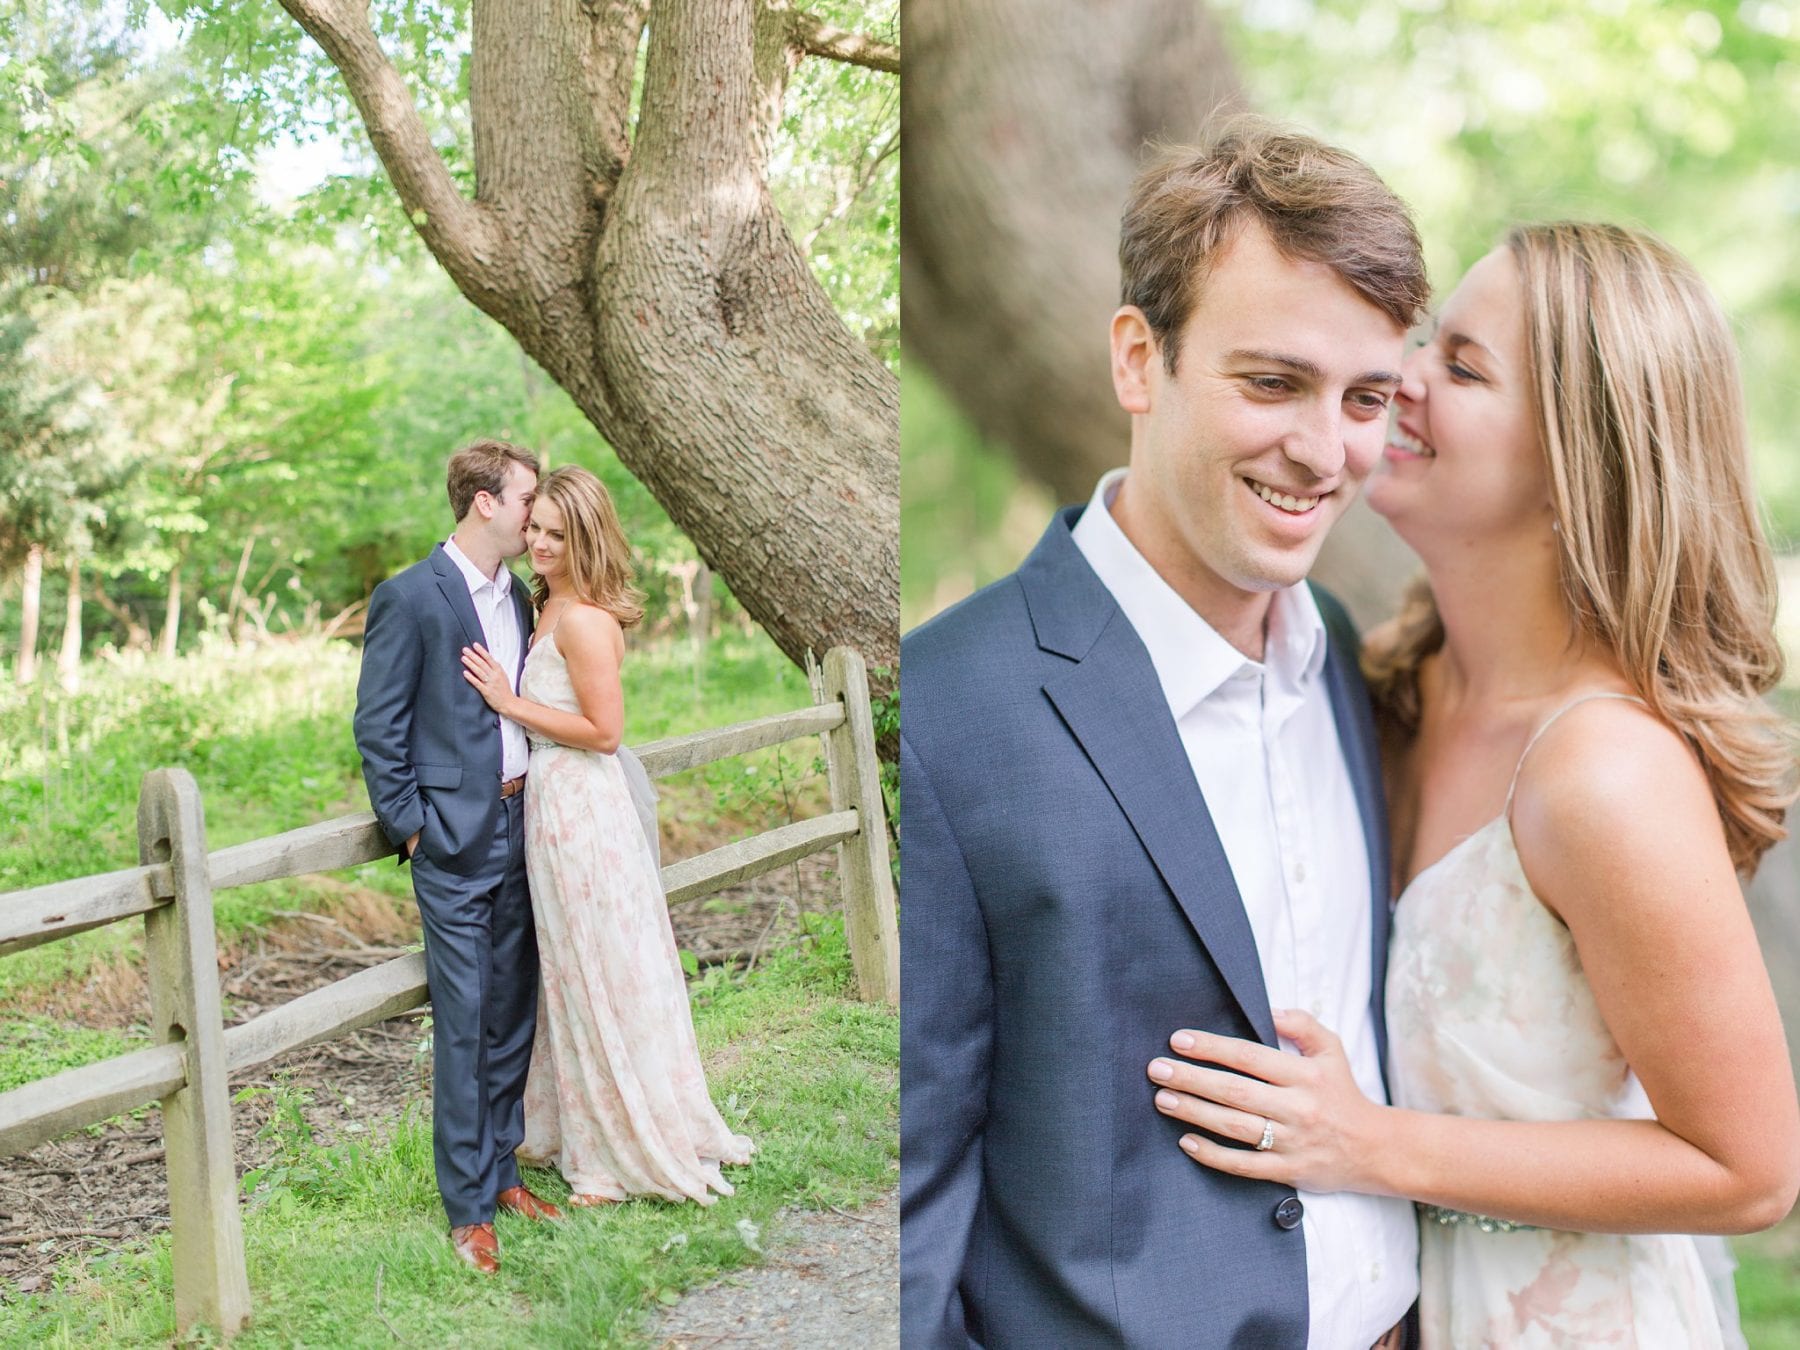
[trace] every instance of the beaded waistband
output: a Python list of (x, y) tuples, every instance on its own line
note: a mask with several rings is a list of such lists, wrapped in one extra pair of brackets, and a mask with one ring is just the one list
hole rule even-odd
[(1421, 1203), (1417, 1207), (1423, 1218), (1444, 1227), (1471, 1226), (1485, 1233), (1529, 1231), (1542, 1231), (1537, 1226)]

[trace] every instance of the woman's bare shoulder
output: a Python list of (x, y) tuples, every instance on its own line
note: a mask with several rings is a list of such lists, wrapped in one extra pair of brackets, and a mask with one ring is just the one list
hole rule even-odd
[(1722, 826), (1708, 779), (1697, 757), (1678, 732), (1639, 703), (1622, 699), (1595, 699), (1571, 709), (1548, 727), (1520, 766), (1512, 813), (1513, 833), (1521, 859), (1535, 883), (1542, 875), (1553, 893), (1544, 895), (1557, 908), (1572, 899), (1577, 903), (1603, 878), (1634, 883), (1682, 869), (1697, 856), (1727, 857)]
[(616, 661), (623, 655), (623, 630), (616, 617), (602, 606), (586, 601), (572, 602), (559, 622), (558, 635), (566, 634), (575, 648), (587, 654), (609, 656)]

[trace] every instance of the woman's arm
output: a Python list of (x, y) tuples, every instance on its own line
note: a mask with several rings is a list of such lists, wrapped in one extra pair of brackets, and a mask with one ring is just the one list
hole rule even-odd
[(556, 636), (581, 711), (561, 711), (525, 699), (511, 691), (503, 671), (481, 645), (463, 648), (464, 675), (496, 712), (561, 745), (607, 753), (615, 752), (621, 744), (624, 723), (620, 671), (624, 634), (612, 613), (593, 605), (572, 603), (557, 625)]
[(1183, 1141), (1192, 1158), (1221, 1170), (1325, 1191), (1344, 1189), (1398, 1196), (1544, 1227), (1609, 1232), (1746, 1232), (1770, 1226), (1792, 1209), (1800, 1182), (1800, 1113), (1777, 1009), (1705, 777), (1676, 734), (1628, 703), (1596, 704), (1559, 724), (1529, 757), (1512, 814), (1515, 840), (1535, 893), (1568, 925), (1602, 1017), (1650, 1097), (1658, 1119), (1527, 1123), (1432, 1115), (1371, 1104), (1356, 1089), (1336, 1037), (1302, 1014), (1278, 1013), (1276, 1026), (1301, 1048), (1303, 1057), (1197, 1032), (1178, 1032), (1170, 1043), (1181, 1054), (1238, 1072), (1202, 1068), (1174, 1059), (1153, 1062), (1151, 1077), (1177, 1091), (1158, 1093), (1159, 1110), (1229, 1138), (1255, 1143), (1267, 1117), (1275, 1122), (1275, 1145), (1266, 1152), (1228, 1148), (1196, 1134)]

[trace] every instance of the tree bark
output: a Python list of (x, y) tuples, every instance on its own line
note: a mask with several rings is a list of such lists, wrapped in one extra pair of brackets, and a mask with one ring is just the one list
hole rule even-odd
[[(902, 122), (908, 146), (902, 250), (903, 308), (909, 349), (988, 438), (1009, 448), (1022, 469), (1069, 503), (1086, 499), (1100, 474), (1126, 460), (1129, 424), (1109, 383), (1107, 324), (1118, 302), (1117, 231), (1125, 196), (1150, 142), (1193, 140), (1213, 115), (1245, 103), (1217, 24), (1192, 0), (1116, 0), (1102, 7), (1073, 0), (910, 0), (906, 36), (914, 67), (931, 73), (907, 85)], [(1365, 624), (1382, 617), (1413, 567), (1410, 554), (1364, 509), (1338, 524), (1316, 575), (1334, 587)]]
[(68, 692), (76, 692), (80, 684), (80, 663), (83, 643), (82, 634), (82, 615), (81, 570), (79, 556), (73, 556), (66, 562), (67, 594), (65, 612), (65, 623), (57, 661), (57, 673), (60, 684)]
[[(797, 662), (842, 642), (857, 647), (873, 667), (895, 667), (898, 650), (898, 388), (893, 375), (846, 330), (771, 201), (762, 141), (769, 118), (758, 55), (759, 15), (752, 0), (474, 0), (470, 73), (477, 188), (472, 201), (460, 194), (399, 77), (376, 44), (364, 7), (353, 0), (281, 0), (341, 71), (388, 175), (420, 236), (467, 297), (503, 325), (570, 396), (785, 653)], [(808, 43), (843, 59), (899, 64), (897, 51), (792, 16), (775, 30), (796, 62)], [(648, 66), (634, 135), (627, 128), (636, 50), (648, 26)]]
[(182, 563), (178, 561), (171, 569), (168, 578), (164, 622), (159, 636), (158, 651), (162, 658), (171, 659), (177, 654), (179, 629), (182, 607)]
[(15, 670), (16, 681), (20, 684), (29, 684), (35, 679), (43, 565), (43, 547), (34, 543), (28, 550), (23, 570), (21, 590), (21, 623), (18, 660)]

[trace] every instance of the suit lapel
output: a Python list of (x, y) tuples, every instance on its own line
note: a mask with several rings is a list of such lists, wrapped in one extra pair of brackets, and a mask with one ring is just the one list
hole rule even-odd
[(512, 595), (520, 633), (519, 654), (513, 689), (518, 690), (526, 660), (531, 648), (531, 639), (534, 629), (534, 621), (525, 583), (512, 574)]
[(432, 552), (431, 561), (438, 585), (456, 615), (470, 645), (487, 645), (483, 629), (474, 608), (465, 577), (440, 544)]
[(1075, 662), (1045, 682), (1044, 691), (1130, 822), (1137, 836), (1259, 1038), (1271, 1047), (1277, 1043), (1254, 936), (1228, 863), (1145, 647), (1068, 535), (1074, 513), (1058, 518), (1020, 574), (1041, 646)]

